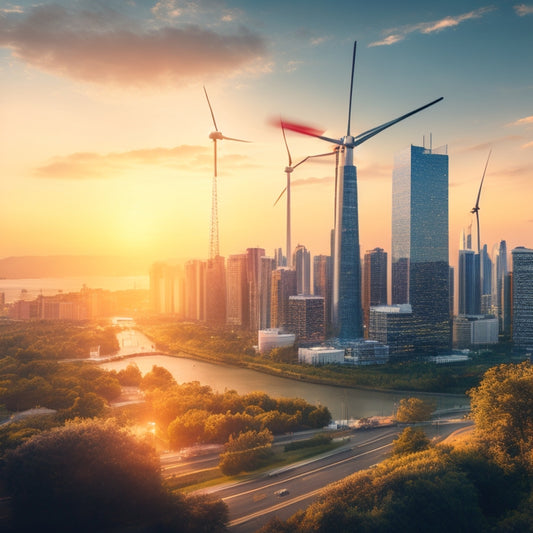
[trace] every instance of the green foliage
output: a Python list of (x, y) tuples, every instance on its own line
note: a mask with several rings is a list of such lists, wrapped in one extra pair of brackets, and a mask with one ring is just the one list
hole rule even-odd
[(393, 443), (393, 447), (392, 451), (393, 455), (404, 455), (414, 453), (425, 450), (430, 446), (430, 441), (422, 429), (410, 427), (406, 427), (399, 436)]
[(205, 432), (204, 430), (205, 422), (209, 415), (207, 411), (203, 410), (191, 409), (181, 416), (176, 418), (168, 427), (167, 431), (170, 445), (174, 449), (178, 449), (194, 445), (198, 443), (205, 442)]
[(187, 498), (179, 494), (170, 494), (162, 487), (159, 458), (147, 443), (138, 440), (111, 421), (75, 421), (63, 427), (42, 433), (32, 438), (10, 453), (5, 462), (4, 474), (13, 505), (13, 531), (22, 532), (44, 531), (67, 532), (75, 531), (84, 532), (106, 531), (119, 533), (124, 531), (189, 533), (204, 532), (223, 533), (228, 517), (227, 508), (223, 502), (212, 500), (204, 496)]
[(142, 379), (140, 383), (140, 388), (144, 390), (159, 389), (157, 388), (165, 390), (177, 384), (171, 373), (166, 369), (160, 366), (154, 365), (151, 371), (146, 374)]
[(272, 434), (268, 430), (258, 431), (249, 431), (242, 433), (236, 437), (231, 436), (225, 446), (225, 451), (220, 456), (220, 461), (219, 466), (222, 472), (226, 475), (235, 475), (243, 471), (247, 472), (255, 470), (267, 462), (272, 455), (271, 445), (273, 440)]
[(117, 374), (117, 378), (121, 386), (139, 386), (142, 380), (142, 374), (136, 364), (130, 364), (124, 369), (120, 370)]
[(533, 367), (527, 361), (519, 364), (499, 365), (488, 370), (479, 386), (469, 391), (471, 399), (472, 416), (476, 425), (476, 432), (479, 438), (496, 458), (502, 464), (510, 465), (516, 461), (523, 463), (533, 470)]
[(421, 422), (429, 420), (433, 411), (434, 411), (435, 407), (433, 403), (422, 400), (418, 398), (411, 397), (406, 399), (405, 398), (400, 400), (396, 415), (396, 419), (398, 422), (407, 423)]
[(291, 442), (284, 447), (284, 451), (291, 451), (299, 449), (316, 447), (317, 446), (322, 446), (326, 444), (330, 444), (332, 440), (332, 436), (325, 434), (318, 434), (309, 439), (295, 441)]

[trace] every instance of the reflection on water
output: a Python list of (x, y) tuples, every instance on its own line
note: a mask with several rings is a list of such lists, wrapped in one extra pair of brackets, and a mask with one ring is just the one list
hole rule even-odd
[[(102, 368), (119, 370), (125, 368), (131, 363), (135, 363), (143, 374), (151, 370), (154, 365), (165, 367), (170, 371), (178, 383), (197, 381), (220, 392), (233, 389), (242, 394), (254, 391), (263, 391), (273, 397), (300, 397), (315, 405), (327, 405), (335, 420), (392, 414), (398, 401), (407, 395), (405, 393), (391, 392), (392, 393), (329, 386), (300, 382), (265, 374), (255, 371), (236, 367), (213, 364), (189, 359), (164, 356), (144, 356), (101, 364)], [(468, 399), (461, 395), (429, 395), (411, 394), (427, 399), (432, 399), (439, 409), (468, 406)]]

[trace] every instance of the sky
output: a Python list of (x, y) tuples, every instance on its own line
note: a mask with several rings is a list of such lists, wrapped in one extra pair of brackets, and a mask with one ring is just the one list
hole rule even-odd
[[(455, 265), (461, 228), (476, 224), (471, 214), (487, 158), (491, 152), (480, 202), (481, 241), (490, 248), (504, 238), (508, 247), (533, 247), (533, 2), (454, 0), (444, 2), (339, 0), (334, 4), (313, 0), (255, 2), (232, 0), (148, 0), (0, 1), (0, 256), (79, 254), (143, 257), (149, 261), (208, 257), (214, 148), (209, 137), (214, 127), (203, 88), (207, 90), (219, 130), (226, 136), (252, 141), (246, 144), (227, 140), (218, 143), (218, 212), (221, 255), (241, 253), (250, 247), (263, 247), (268, 255), (285, 244), (285, 202), (273, 204), (285, 185), (288, 160), (280, 129), (271, 124), (279, 116), (324, 130), (327, 137), (341, 138), (346, 132), (353, 41), (357, 46), (351, 131), (358, 134), (442, 96), (443, 101), (379, 134), (354, 150), (358, 174), (361, 251), (391, 247), (391, 179), (394, 155), (410, 145), (447, 146), (449, 158), (450, 263)], [(292, 174), (292, 245), (303, 244), (315, 255), (329, 253), (329, 233), (333, 225), (334, 158), (326, 157), (301, 164)], [(326, 142), (288, 131), (287, 138), (293, 161), (331, 150)]]

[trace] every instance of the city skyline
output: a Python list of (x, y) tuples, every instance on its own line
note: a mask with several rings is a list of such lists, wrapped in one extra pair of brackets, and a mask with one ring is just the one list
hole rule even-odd
[[(450, 2), (436, 7), (410, 1), (399, 10), (396, 3), (386, 1), (379, 7), (340, 2), (345, 17), (318, 2), (271, 3), (259, 7), (240, 2), (184, 4), (168, 2), (108, 3), (104, 6), (87, 1), (32, 4), (28, 2), (7, 3), (0, 10), (0, 70), (3, 74), (1, 143), (3, 147), (0, 222), (2, 229), (0, 255), (112, 254), (148, 257), (150, 261), (208, 257), (211, 206), (212, 148), (209, 138), (212, 122), (202, 86), (207, 85), (222, 130), (252, 141), (244, 151), (240, 143), (221, 143), (218, 188), (221, 256), (236, 254), (256, 245), (266, 249), (268, 256), (285, 241), (284, 203), (271, 207), (284, 184), (285, 148), (278, 129), (267, 124), (273, 115), (304, 122), (310, 117), (330, 135), (345, 128), (349, 59), (354, 38), (358, 40), (358, 63), (354, 86), (354, 129), (362, 131), (442, 94), (445, 101), (365, 144), (354, 156), (358, 170), (361, 249), (390, 248), (393, 156), (410, 145), (422, 145), (447, 145), (450, 159), (450, 264), (457, 265), (456, 235), (472, 220), (471, 202), (477, 191), (489, 148), (493, 151), (485, 179), (480, 215), (483, 221), (482, 245), (507, 240), (510, 250), (517, 246), (533, 247), (533, 219), (530, 206), (533, 190), (533, 113), (530, 105), (533, 79), (527, 60), (532, 43), (533, 4), (510, 3)], [(292, 206), (293, 243), (303, 243), (314, 255), (329, 254), (330, 231), (333, 226), (334, 157), (303, 164), (291, 184), (297, 189)], [(322, 142), (288, 133), (294, 161), (325, 150)]]

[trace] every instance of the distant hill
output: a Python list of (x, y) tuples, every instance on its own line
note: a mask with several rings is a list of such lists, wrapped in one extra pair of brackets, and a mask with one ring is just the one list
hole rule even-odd
[(0, 259), (0, 278), (8, 279), (69, 277), (86, 276), (116, 276), (147, 275), (153, 261), (144, 259), (107, 256), (56, 255), (56, 256), (17, 256)]

